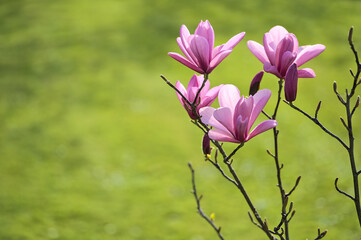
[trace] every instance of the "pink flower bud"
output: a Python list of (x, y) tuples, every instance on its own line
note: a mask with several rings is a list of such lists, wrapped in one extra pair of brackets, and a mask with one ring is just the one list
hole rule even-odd
[(207, 134), (206, 133), (203, 137), (202, 145), (202, 149), (205, 156), (206, 154), (206, 156), (211, 154), (210, 138), (209, 138)]

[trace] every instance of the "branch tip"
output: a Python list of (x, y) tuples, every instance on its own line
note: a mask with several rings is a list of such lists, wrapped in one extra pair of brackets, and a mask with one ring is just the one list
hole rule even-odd
[(356, 77), (355, 76), (353, 72), (352, 69), (349, 69), (350, 73), (352, 77)]
[(353, 31), (354, 27), (352, 25), (349, 31), (348, 40), (351, 45), (352, 43)]
[(320, 100), (315, 111), (315, 117), (317, 120), (318, 113), (321, 107), (322, 100), (321, 102)]
[(267, 149), (266, 151), (270, 156), (275, 157), (274, 154), (271, 153), (270, 150)]
[(297, 176), (299, 177), (297, 178), (294, 186), (290, 191), (290, 192), (286, 194), (286, 196), (290, 196), (297, 187), (301, 179), (301, 176)]
[(338, 184), (337, 186), (339, 178), (336, 178), (334, 184), (337, 191), (342, 194), (354, 201), (355, 201), (355, 198), (353, 197), (349, 194), (339, 189)]

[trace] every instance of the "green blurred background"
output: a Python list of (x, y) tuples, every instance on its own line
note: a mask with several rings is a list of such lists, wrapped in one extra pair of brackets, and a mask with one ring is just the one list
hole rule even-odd
[[(191, 161), (196, 169), (196, 178), (199, 192), (203, 194), (202, 206), (207, 214), (215, 213), (216, 225), (221, 225), (226, 239), (265, 240), (264, 234), (251, 224), (247, 215), (248, 207), (236, 189), (222, 178), (217, 171), (204, 161), (200, 148), (202, 134), (193, 125), (172, 91), (158, 76), (163, 73), (173, 84), (177, 79), (186, 84), (194, 73), (169, 57), (167, 51), (180, 52), (176, 42), (180, 26), (185, 23), (192, 33), (200, 20), (209, 19), (216, 33), (216, 45), (222, 44), (235, 34), (245, 31), (246, 35), (234, 51), (210, 76), (213, 86), (223, 83), (236, 84), (243, 94), (247, 94), (250, 80), (262, 68), (261, 64), (247, 49), (246, 40), (262, 41), (263, 34), (276, 25), (281, 25), (297, 35), (300, 45), (321, 43), (327, 46), (326, 51), (305, 65), (316, 70), (317, 79), (300, 79), (297, 105), (312, 113), (319, 100), (325, 101), (319, 115), (325, 125), (345, 139), (345, 132), (338, 118), (343, 112), (332, 92), (332, 82), (338, 80), (340, 89), (352, 83), (347, 69), (354, 66), (354, 59), (347, 43), (348, 27), (355, 25), (354, 39), (357, 48), (361, 51), (360, 1), (327, 1), (299, 0), (295, 1), (227, 0), (220, 1), (122, 0), (114, 1), (68, 0), (38, 1), (22, 0), (2, 1), (0, 5), (0, 239), (140, 239), (201, 240), (217, 238), (212, 229), (197, 214), (191, 190), (190, 174), (186, 163)], [(359, 239), (360, 232), (352, 202), (335, 191), (332, 181), (340, 176), (340, 185), (345, 191), (352, 192), (350, 169), (346, 153), (335, 140), (328, 137), (316, 126), (282, 103), (279, 116), (281, 160), (285, 165), (283, 172), (285, 187), (290, 190), (298, 174), (303, 177), (299, 187), (292, 197), (297, 213), (290, 225), (292, 239), (315, 239), (317, 227), (329, 230), (328, 239)], [(274, 163), (264, 150), (272, 147), (272, 136), (270, 132), (252, 139), (237, 155), (234, 165), (261, 214), (273, 226), (279, 222), (280, 198), (276, 182)], [(277, 84), (274, 76), (266, 74), (261, 87), (276, 91)], [(361, 129), (359, 111), (355, 116), (356, 145), (360, 147)], [(357, 149), (356, 155), (360, 169), (361, 152)], [(225, 148), (230, 151), (236, 145), (226, 143)], [(267, 108), (269, 112), (274, 104), (273, 97)]]

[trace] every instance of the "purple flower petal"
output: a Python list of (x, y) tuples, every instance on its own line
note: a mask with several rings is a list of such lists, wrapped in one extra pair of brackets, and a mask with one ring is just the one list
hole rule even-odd
[(230, 109), (234, 109), (240, 98), (240, 93), (237, 87), (233, 85), (227, 84), (228, 85), (224, 85), (221, 89), (218, 96), (220, 106), (223, 107), (229, 107)]
[(271, 34), (269, 33), (265, 33), (264, 36), (263, 40), (264, 48), (266, 54), (271, 64), (274, 65), (275, 63), (275, 54), (277, 46), (274, 42), (274, 41)]
[(254, 128), (250, 134), (248, 136), (246, 140), (248, 141), (249, 140), (259, 134), (264, 132), (277, 126), (277, 121), (275, 120), (267, 120), (265, 121), (264, 121)]
[(180, 29), (180, 37), (183, 43), (184, 46), (185, 44), (186, 42), (187, 44), (187, 40), (190, 35), (190, 33), (188, 29), (185, 25), (182, 25)]
[(217, 109), (213, 112), (213, 117), (227, 129), (230, 133), (234, 132), (234, 127), (232, 119), (232, 111), (230, 108), (226, 107), (222, 107)]
[(209, 56), (211, 59), (212, 50), (214, 46), (214, 41), (215, 37), (214, 35), (214, 31), (208, 20), (204, 21), (206, 22), (201, 21), (195, 31), (195, 35), (198, 35), (203, 37), (208, 41), (209, 47), (209, 52), (210, 56)]
[(259, 115), (260, 114), (270, 98), (272, 93), (271, 90), (267, 89), (263, 89), (259, 91), (253, 96), (254, 104), (253, 110), (251, 116), (250, 115), (249, 125), (252, 126), (256, 120)]
[(228, 50), (224, 51), (223, 50), (215, 56), (210, 63), (210, 65), (207, 73), (208, 73), (212, 72), (214, 68), (220, 64), (224, 59), (225, 58), (232, 52), (232, 50)]
[(190, 62), (195, 65), (194, 60), (193, 62), (192, 58), (186, 49), (182, 42), (182, 41), (180, 37), (178, 37), (177, 40), (178, 45), (183, 53)]
[(234, 47), (242, 40), (245, 35), (245, 32), (241, 32), (243, 33), (240, 33), (234, 36), (228, 41), (227, 42), (223, 47), (222, 50), (233, 50)]
[(285, 97), (287, 101), (291, 102), (295, 100), (296, 99), (297, 91), (298, 75), (297, 66), (298, 65), (294, 64), (292, 65), (291, 65), (286, 74), (285, 79)]
[(192, 63), (187, 59), (181, 55), (177, 53), (169, 52), (168, 55), (174, 59), (188, 67), (197, 72), (201, 74), (205, 73), (204, 72), (204, 71)]
[[(185, 98), (187, 98), (187, 93), (185, 88), (181, 82), (179, 81), (177, 81), (175, 85), (176, 88), (182, 93)], [(184, 107), (184, 100), (181, 95), (177, 92), (176, 93), (179, 100), (182, 104)]]
[(288, 68), (297, 56), (298, 44), (297, 38), (292, 34), (287, 34), (280, 42), (277, 47), (275, 55), (275, 65), (279, 73), (283, 76), (284, 76)]
[(224, 44), (217, 46), (212, 50), (212, 59), (215, 57), (222, 51)]
[(272, 37), (272, 39), (275, 45), (278, 45), (280, 41), (284, 38), (287, 33), (288, 35), (288, 31), (283, 27), (278, 25), (279, 26), (276, 26), (270, 29), (269, 33)]
[[(217, 129), (219, 129), (223, 131), (228, 132), (227, 128), (224, 126), (214, 118), (213, 113), (217, 110), (211, 107), (204, 107), (199, 110), (199, 113), (201, 117), (201, 121), (206, 124), (211, 126)], [(233, 135), (230, 133), (229, 133), (229, 134)]]
[[(254, 108), (254, 101), (253, 96), (248, 97), (250, 98), (244, 99), (244, 101), (240, 105), (238, 109), (236, 109), (235, 110), (235, 115), (242, 116), (242, 125), (245, 121), (246, 118), (246, 121), (247, 125), (244, 130), (242, 127), (243, 134), (242, 132), (241, 134), (243, 137), (247, 136), (252, 125), (249, 121), (251, 119), (249, 119), (251, 115)], [(237, 119), (237, 130), (239, 131), (239, 128), (238, 123), (239, 119)], [(237, 136), (241, 133), (239, 132), (237, 132)], [(235, 107), (237, 108), (239, 106)]]
[(287, 70), (292, 63), (293, 63), (297, 56), (298, 55), (294, 52), (292, 52), (288, 51), (284, 53), (281, 60), (280, 65), (278, 69), (279, 72), (281, 76), (285, 76)]
[(211, 89), (207, 92), (205, 96), (202, 100), (202, 106), (200, 107), (208, 106), (212, 104), (217, 97), (221, 88), (223, 87), (223, 83), (222, 85), (217, 86)]
[(241, 115), (239, 115), (235, 123), (235, 132), (237, 140), (238, 140), (241, 142), (245, 142), (247, 138), (248, 133), (249, 119), (247, 116), (243, 118), (243, 116)]
[(311, 45), (300, 47), (298, 55), (295, 61), (295, 62), (299, 67), (308, 61), (314, 58), (324, 51), (325, 50), (325, 46), (321, 44), (317, 44), (315, 45)]
[(303, 69), (299, 69), (298, 72), (298, 77), (301, 78), (312, 78), (316, 77), (316, 75), (313, 70), (314, 69), (309, 68), (305, 68)]
[(260, 44), (254, 41), (248, 41), (247, 44), (247, 46), (252, 53), (263, 63), (267, 62), (269, 61), (263, 46)]
[[(194, 74), (191, 79), (187, 87), (188, 98), (192, 103), (199, 89), (202, 85), (204, 80), (204, 76), (202, 75), (196, 76), (198, 75)], [(209, 79), (208, 81), (207, 79), (203, 88), (199, 94), (198, 96), (202, 99), (203, 99), (203, 96), (208, 92), (210, 85)]]
[(277, 76), (277, 77), (282, 78), (282, 77), (275, 66), (271, 65), (269, 62), (265, 62), (263, 66), (264, 71), (270, 73), (271, 73)]
[(228, 132), (220, 130), (221, 129), (211, 129), (208, 134), (211, 139), (218, 141), (227, 142), (240, 143), (240, 141), (234, 138), (234, 136)]
[(199, 65), (200, 68), (205, 72), (207, 72), (209, 65), (210, 61), (210, 57), (209, 46), (208, 41), (203, 37), (196, 35), (191, 39), (190, 43), (190, 47), (194, 55), (198, 61)]

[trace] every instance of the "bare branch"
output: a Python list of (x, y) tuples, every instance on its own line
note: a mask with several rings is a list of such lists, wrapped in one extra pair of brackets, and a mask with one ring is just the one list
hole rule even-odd
[(162, 75), (159, 76), (172, 88), (179, 94), (186, 103), (190, 106), (192, 105), (188, 100), (170, 81), (168, 81), (166, 77)]
[(335, 181), (334, 185), (335, 185), (336, 190), (340, 193), (348, 197), (352, 200), (355, 201), (354, 197), (353, 197), (345, 192), (339, 189), (338, 184), (337, 186), (338, 182), (338, 178), (336, 178)]
[(267, 149), (267, 152), (271, 157), (275, 158), (275, 155), (270, 152), (271, 151)]
[(360, 96), (358, 96), (354, 107), (351, 113), (351, 117), (352, 116), (359, 105), (360, 103)]
[(318, 227), (318, 236), (313, 240), (319, 240), (326, 236), (327, 232), (327, 230), (326, 230), (321, 233), (320, 229)]
[(318, 113), (321, 107), (322, 100), (321, 102), (320, 100), (315, 111), (315, 117), (317, 120)]
[(219, 239), (224, 240), (224, 238), (221, 233), (221, 227), (217, 227), (212, 220), (208, 217), (206, 215), (201, 208), (200, 201), (202, 197), (202, 195), (199, 197), (198, 197), (195, 180), (195, 172), (190, 162), (189, 161), (188, 165), (190, 169), (192, 177), (192, 187), (193, 191), (192, 192), (196, 200), (198, 213), (202, 216), (201, 217), (205, 219), (212, 227), (216, 232), (219, 238)]
[(263, 230), (262, 226), (255, 222), (250, 212), (248, 212), (248, 215), (252, 223), (258, 227), (259, 228)]
[(301, 179), (301, 176), (299, 176), (296, 180), (296, 182), (294, 186), (290, 191), (290, 192), (286, 194), (287, 197), (291, 195), (292, 193), (297, 187)]
[(343, 125), (346, 129), (348, 132), (349, 129), (345, 121), (341, 116), (340, 119)]
[(312, 117), (308, 114), (299, 108), (297, 107), (293, 104), (284, 100), (284, 102), (294, 109), (301, 113), (312, 121), (317, 125), (325, 132), (334, 138), (339, 141), (339, 142), (343, 147), (347, 149), (349, 148), (344, 141), (340, 139), (340, 138), (330, 131), (325, 127), (321, 124), (317, 118)]

